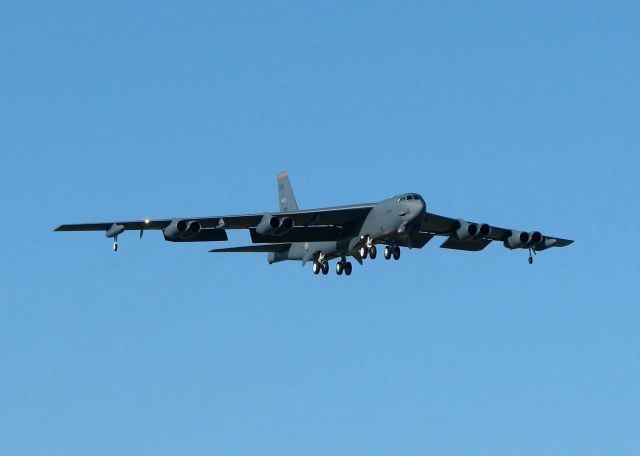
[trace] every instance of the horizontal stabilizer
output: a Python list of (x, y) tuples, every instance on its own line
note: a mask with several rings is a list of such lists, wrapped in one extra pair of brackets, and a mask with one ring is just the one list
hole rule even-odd
[(491, 241), (490, 239), (482, 239), (471, 241), (462, 241), (449, 237), (441, 246), (441, 248), (454, 249), (458, 250), (473, 251), (479, 251), (485, 248)]
[(289, 248), (291, 244), (289, 243), (280, 243), (276, 244), (254, 245), (249, 246), (231, 247), (225, 248), (213, 249), (208, 252), (219, 253), (224, 252), (229, 253), (248, 252), (248, 253), (271, 252), (278, 252), (283, 251)]

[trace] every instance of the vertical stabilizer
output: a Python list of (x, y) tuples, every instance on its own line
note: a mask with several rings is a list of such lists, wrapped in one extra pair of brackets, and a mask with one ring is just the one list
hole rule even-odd
[(277, 175), (278, 188), (279, 206), (281, 212), (298, 211), (298, 207), (289, 179), (287, 172), (283, 171)]

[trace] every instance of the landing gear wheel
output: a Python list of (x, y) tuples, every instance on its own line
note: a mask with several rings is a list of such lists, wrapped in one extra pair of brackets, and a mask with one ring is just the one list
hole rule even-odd
[(342, 261), (338, 261), (336, 264), (336, 271), (337, 275), (342, 275), (343, 271), (344, 273), (345, 266), (344, 268), (344, 264)]
[(329, 265), (327, 261), (324, 261), (321, 265), (322, 274), (325, 275), (327, 275), (329, 271)]
[(393, 256), (394, 260), (399, 260), (401, 254), (400, 247), (396, 246), (393, 249)]
[(385, 246), (383, 253), (385, 260), (389, 260), (391, 258), (392, 254), (392, 248), (389, 246)]
[(345, 275), (350, 276), (352, 272), (352, 263), (350, 262), (346, 262), (344, 265), (344, 269)]
[(530, 256), (528, 258), (528, 263), (531, 264), (533, 263), (533, 258), (534, 257)]
[(319, 263), (314, 261), (312, 266), (312, 270), (315, 275), (319, 274), (321, 267)]
[(112, 248), (115, 253), (118, 249), (118, 244), (117, 237), (116, 235), (113, 239), (113, 246)]
[(369, 248), (369, 256), (372, 260), (376, 258), (377, 254), (377, 249), (375, 245), (371, 245)]
[(359, 252), (362, 259), (366, 259), (368, 255), (369, 251), (368, 248), (364, 247), (363, 247), (359, 249)]

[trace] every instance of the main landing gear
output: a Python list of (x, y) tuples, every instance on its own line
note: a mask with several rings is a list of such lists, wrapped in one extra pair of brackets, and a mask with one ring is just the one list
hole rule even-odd
[(529, 250), (528, 264), (529, 262), (530, 266), (533, 262), (533, 259), (532, 252), (534, 256), (535, 254), (536, 256), (536, 251), (530, 247), (528, 250)]
[(366, 259), (368, 257), (372, 259), (375, 259), (377, 255), (377, 249), (371, 238), (368, 238), (365, 246), (364, 246), (359, 249), (359, 253), (362, 259)]
[(329, 266), (327, 261), (325, 260), (321, 260), (323, 261), (314, 261), (312, 266), (312, 270), (314, 274), (318, 275), (321, 271), (323, 275), (327, 275), (329, 270)]
[(352, 265), (349, 261), (348, 263), (344, 257), (340, 260), (340, 261), (336, 263), (336, 271), (337, 275), (342, 275), (343, 271), (346, 276), (351, 275), (352, 269)]
[(400, 247), (398, 246), (389, 245), (385, 247), (383, 254), (385, 259), (388, 260), (392, 258), (393, 256), (394, 260), (399, 260), (400, 256)]
[[(315, 275), (322, 273), (323, 275), (327, 275), (329, 271), (329, 264), (326, 259), (322, 258), (314, 261), (312, 265), (312, 270)], [(347, 261), (344, 257), (336, 263), (336, 271), (337, 275), (342, 275), (343, 273), (348, 276), (352, 274), (352, 263)]]
[(117, 236), (114, 236), (113, 239), (113, 246), (112, 248), (114, 252), (117, 252), (118, 248)]

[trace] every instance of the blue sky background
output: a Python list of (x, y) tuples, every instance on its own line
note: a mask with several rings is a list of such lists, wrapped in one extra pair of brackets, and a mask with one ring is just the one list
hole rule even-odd
[[(271, 454), (275, 455), (432, 454), (480, 455), (601, 454), (631, 455), (640, 453), (640, 253), (638, 208), (640, 159), (640, 7), (638, 2), (401, 2), (189, 2), (27, 2), (5, 2), (0, 8), (0, 205), (3, 239), (0, 260), (0, 454), (45, 455)], [(253, 212), (277, 208), (275, 175), (288, 170), (300, 205), (304, 208), (378, 200), (405, 191), (420, 192), (433, 212), (576, 239), (574, 246), (542, 252), (530, 268), (525, 253), (493, 245), (477, 254), (439, 249), (436, 241), (420, 251), (405, 251), (400, 262), (369, 261), (350, 277), (316, 277), (295, 262), (268, 266), (264, 255), (213, 256), (206, 245), (166, 244), (159, 233), (123, 234), (117, 255), (101, 233), (52, 233), (58, 223)], [(247, 233), (231, 233), (231, 245), (248, 243)]]

